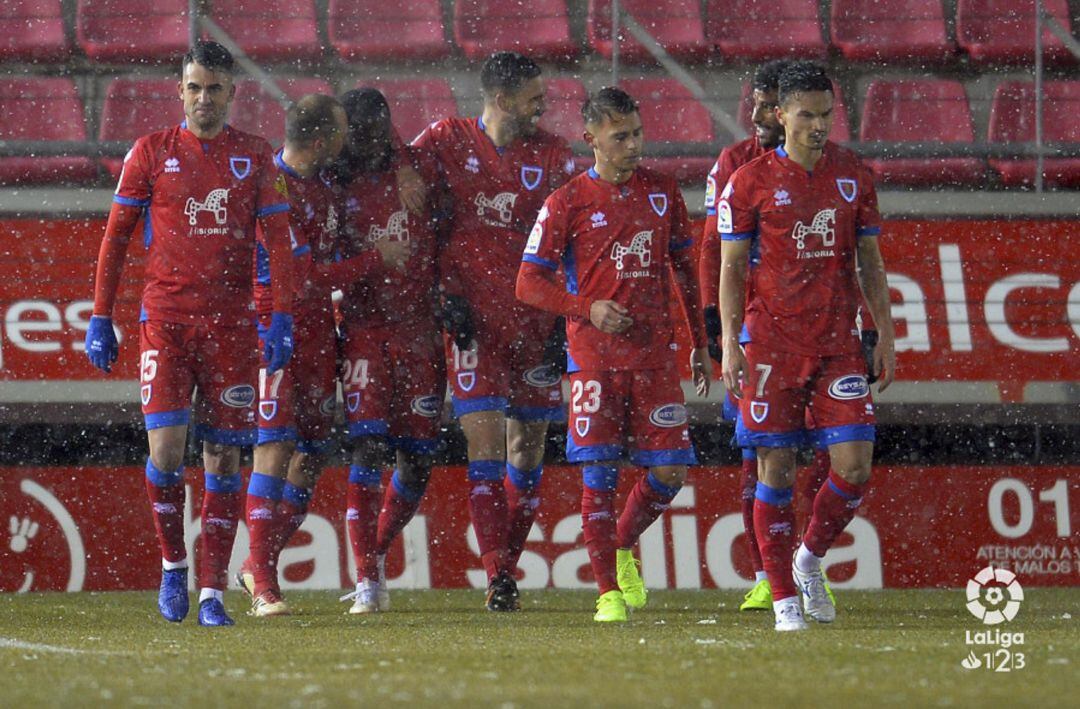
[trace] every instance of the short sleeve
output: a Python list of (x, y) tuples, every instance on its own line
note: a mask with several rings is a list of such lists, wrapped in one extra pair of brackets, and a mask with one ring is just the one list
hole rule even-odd
[(258, 177), (258, 192), (256, 206), (256, 217), (261, 218), (277, 213), (288, 212), (290, 207), (288, 186), (284, 175), (280, 173), (275, 164), (268, 143), (260, 156), (260, 163), (261, 167)]
[(411, 145), (416, 147), (423, 148), (433, 153), (437, 152), (438, 138), (438, 134), (440, 127), (440, 121), (435, 121), (427, 126), (424, 130), (411, 140)]
[(748, 239), (754, 236), (757, 230), (757, 214), (753, 207), (751, 175), (744, 169), (740, 167), (727, 183), (717, 203), (717, 229), (723, 241), (736, 241)]
[(870, 170), (860, 163), (859, 192), (856, 219), (856, 236), (878, 236), (881, 231), (881, 222), (875, 186)]
[(146, 207), (150, 205), (151, 189), (152, 159), (150, 150), (145, 139), (141, 137), (126, 154), (113, 200), (117, 204), (134, 207)]
[(540, 210), (525, 247), (522, 260), (539, 265), (554, 271), (558, 269), (567, 245), (566, 214), (556, 193), (549, 196)]
[(686, 249), (693, 245), (692, 226), (686, 205), (681, 192), (676, 185), (672, 187), (671, 194), (672, 207), (671, 218), (671, 235), (669, 245), (669, 251), (674, 252)]

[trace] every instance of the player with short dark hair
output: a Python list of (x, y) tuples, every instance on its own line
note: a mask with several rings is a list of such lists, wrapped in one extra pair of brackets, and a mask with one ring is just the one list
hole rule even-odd
[[(393, 541), (415, 514), (430, 478), (433, 453), (437, 451), (446, 383), (441, 338), (438, 323), (436, 214), (430, 203), (419, 215), (410, 213), (400, 206), (395, 174), (403, 164), (412, 166), (430, 186), (438, 185), (438, 167), (433, 155), (422, 149), (397, 143), (386, 98), (375, 88), (361, 88), (343, 95), (349, 126), (348, 146), (338, 167), (343, 203), (343, 255), (363, 254), (393, 243), (408, 250), (402, 271), (356, 282), (345, 294), (342, 304), (342, 380), (349, 434), (353, 447), (347, 492), (346, 522), (358, 578), (349, 613), (360, 614), (390, 610), (385, 576), (385, 557)], [(388, 452), (394, 454), (395, 469), (383, 495), (379, 491)], [(437, 200), (438, 190), (431, 189), (428, 199)]]
[[(874, 440), (874, 415), (859, 336), (853, 328), (862, 292), (881, 334), (873, 354), (873, 373), (880, 376), (879, 392), (891, 384), (895, 371), (894, 335), (883, 263), (878, 245), (880, 221), (872, 175), (855, 154), (828, 141), (833, 109), (832, 83), (823, 68), (812, 62), (793, 62), (780, 75), (778, 116), (786, 131), (783, 145), (736, 170), (717, 202), (718, 229), (723, 241), (719, 307), (723, 324), (723, 376), (726, 387), (738, 397), (748, 443), (757, 448), (760, 480), (755, 490), (754, 523), (766, 573), (771, 585), (777, 631), (804, 630), (802, 595), (807, 615), (823, 623), (835, 619), (835, 606), (826, 589), (820, 560), (855, 513), (869, 480)], [(804, 436), (804, 414), (808, 407), (817, 426), (816, 435), (828, 445), (832, 468), (815, 499), (809, 526), (793, 563), (795, 517), (792, 502), (796, 448)], [(757, 239), (760, 261), (750, 270), (749, 301), (746, 282), (752, 242)], [(744, 303), (747, 340), (743, 350)]]
[(511, 51), (492, 54), (481, 71), (484, 105), (480, 118), (447, 118), (430, 125), (414, 142), (436, 154), (453, 206), (453, 223), (442, 260), (441, 285), (443, 293), (448, 375), (452, 388), (454, 410), (468, 442), (471, 517), (488, 579), (487, 608), (497, 611), (511, 611), (520, 608), (514, 572), (540, 502), (539, 490), (548, 421), (562, 417), (561, 371), (553, 356), (563, 351), (563, 334), (554, 316), (516, 301), (513, 292), (521, 251), (545, 197), (568, 180), (575, 169), (568, 143), (536, 127), (545, 109), (544, 86), (539, 67), (529, 58)]
[[(596, 164), (547, 198), (524, 250), (517, 283), (517, 296), (527, 303), (567, 317), (571, 387), (567, 458), (583, 465), (582, 519), (586, 546), (600, 592), (594, 619), (600, 622), (626, 621), (628, 608), (643, 608), (647, 595), (632, 550), (642, 532), (666, 510), (684, 482), (688, 465), (697, 463), (689, 435), (679, 371), (671, 355), (675, 335), (669, 309), (672, 292), (682, 303), (694, 343), (689, 362), (698, 394), (707, 395), (711, 375), (692, 259), (692, 228), (678, 185), (670, 178), (639, 166), (644, 144), (641, 120), (634, 99), (618, 88), (605, 88), (590, 97), (582, 108), (586, 142), (593, 148)], [(619, 462), (628, 447), (630, 461), (649, 470), (635, 485), (617, 522), (613, 509)]]
[(141, 397), (150, 448), (146, 469), (147, 488), (164, 559), (158, 606), (165, 619), (179, 623), (188, 613), (187, 558), (184, 540), (183, 460), (193, 389), (199, 388), (197, 436), (203, 439), (206, 490), (203, 502), (199, 579), (200, 593), (199, 624), (214, 626), (233, 625), (222, 602), (231, 551), (243, 503), (239, 470), (240, 446), (255, 443), (255, 409), (258, 357), (250, 269), (256, 243), (264, 247), (273, 284), (264, 351), (270, 374), (286, 365), (292, 352), (292, 272), (289, 244), (287, 186), (275, 167), (270, 146), (264, 139), (234, 129), (224, 122), (235, 91), (230, 53), (218, 43), (201, 41), (184, 56), (178, 91), (187, 119), (180, 125), (139, 138), (126, 156), (99, 255), (95, 284), (95, 305), (86, 340), (88, 358), (107, 373), (118, 352), (111, 317), (128, 243), (139, 218), (145, 218), (144, 241), (148, 254), (140, 320), (140, 365)]

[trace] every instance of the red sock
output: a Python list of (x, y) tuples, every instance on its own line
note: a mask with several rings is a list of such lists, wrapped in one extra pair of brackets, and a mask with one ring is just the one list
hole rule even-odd
[(741, 508), (744, 526), (744, 532), (748, 551), (753, 570), (756, 573), (763, 571), (762, 558), (758, 545), (754, 525), (754, 506), (756, 485), (758, 478), (756, 457), (742, 460), (741, 477)]
[(273, 557), (275, 567), (279, 567), (278, 560), (282, 550), (287, 546), (290, 539), (301, 526), (306, 518), (310, 500), (311, 490), (285, 482), (282, 498), (278, 504), (275, 514), (275, 525)]
[(245, 515), (250, 541), (249, 548), (251, 567), (254, 577), (254, 595), (258, 595), (269, 589), (277, 587), (278, 578), (276, 565), (277, 529), (276, 508), (278, 504), (275, 500), (257, 496), (249, 493), (246, 498)]
[(207, 484), (203, 500), (199, 584), (200, 588), (210, 588), (223, 591), (227, 585), (228, 568), (238, 524), (244, 505), (243, 481), (240, 475), (217, 475), (206, 473)]
[(592, 570), (601, 595), (613, 590), (618, 590), (616, 571), (616, 553), (617, 525), (614, 513), (614, 492), (594, 490), (584, 486), (581, 505), (583, 532)]
[(471, 484), (469, 503), (470, 512), (483, 564), (488, 576), (489, 580), (505, 569), (505, 561), (507, 530), (507, 497), (502, 483), (498, 480), (473, 480)]
[(419, 506), (423, 496), (418, 495), (414, 501), (400, 492), (392, 481), (387, 487), (378, 519), (377, 528), (376, 557), (382, 556), (386, 554), (394, 540), (411, 520)]
[(509, 508), (509, 520), (507, 536), (506, 568), (512, 573), (516, 570), (518, 562), (534, 522), (541, 500), (538, 487), (519, 489), (507, 476), (504, 484)]
[(185, 486), (182, 481), (178, 484), (159, 487), (146, 478), (146, 488), (151, 505), (152, 515), (161, 549), (163, 560), (172, 563), (183, 561), (186, 557), (184, 530)]
[(798, 476), (796, 484), (797, 488), (797, 505), (796, 514), (798, 523), (797, 527), (804, 537), (813, 512), (815, 498), (828, 477), (831, 464), (831, 460), (827, 449), (816, 449), (811, 463)]
[(791, 565), (795, 546), (794, 528), (795, 518), (793, 506), (789, 502), (780, 506), (756, 499), (754, 505), (754, 520), (756, 536), (763, 562), (764, 569), (770, 582), (774, 602), (797, 595), (792, 575)]
[(855, 485), (846, 481), (834, 472), (830, 471), (826, 482), (821, 487), (814, 501), (812, 516), (803, 540), (804, 545), (816, 556), (823, 557), (853, 517), (861, 502), (866, 485)]
[(618, 520), (617, 544), (619, 548), (626, 549), (633, 547), (642, 533), (667, 509), (679, 488), (668, 487), (655, 479), (650, 473), (646, 473), (639, 480), (629, 495), (624, 509)]
[(346, 517), (352, 551), (356, 565), (358, 580), (369, 579), (376, 579), (378, 574), (376, 548), (377, 530), (381, 497), (379, 487), (355, 483), (348, 484), (347, 501), (348, 508)]

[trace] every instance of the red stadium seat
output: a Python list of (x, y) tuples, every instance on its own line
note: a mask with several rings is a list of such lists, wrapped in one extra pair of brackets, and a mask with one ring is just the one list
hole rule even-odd
[[(1034, 64), (1035, 0), (957, 0), (956, 33), (958, 43), (970, 56), (974, 62), (987, 65), (1006, 63), (1015, 64)], [(1047, 30), (1043, 31), (1044, 60), (1055, 63), (1071, 62), (1072, 55), (1062, 42)], [(1067, 32), (1071, 32), (1070, 18), (1067, 0), (1043, 0), (1044, 11), (1052, 15)]]
[(650, 158), (644, 161), (645, 165), (672, 175), (681, 182), (703, 182), (716, 157), (707, 157), (713, 150), (716, 139), (711, 115), (706, 107), (692, 96), (689, 91), (676, 80), (669, 78), (651, 78), (647, 79), (629, 79), (621, 82), (621, 87), (637, 100), (639, 105), (646, 143), (646, 147), (663, 143), (701, 143), (707, 150), (700, 156)]
[[(133, 141), (140, 136), (170, 127), (184, 120), (183, 106), (178, 96), (177, 80), (173, 79), (153, 79), (117, 78), (110, 83), (107, 89), (99, 127), (99, 139), (103, 141)], [(113, 178), (118, 178), (122, 165), (122, 158), (103, 158), (101, 162)]]
[[(235, 98), (230, 111), (229, 123), (238, 129), (264, 137), (276, 148), (284, 141), (286, 108), (266, 92), (258, 82), (251, 80), (238, 82)], [(306, 94), (312, 93), (333, 94), (333, 90), (329, 83), (320, 79), (308, 78), (286, 79), (277, 78), (276, 82), (290, 99), (295, 100)]]
[[(864, 103), (860, 132), (860, 141), (970, 143), (974, 140), (971, 115), (967, 97), (961, 82), (952, 80), (914, 79), (890, 81), (878, 80), (870, 83)], [(910, 185), (970, 185), (982, 182), (985, 173), (983, 161), (973, 158), (926, 158), (922, 159), (876, 159), (867, 161), (877, 179), (895, 184)]]
[(943, 62), (954, 56), (957, 47), (947, 38), (941, 0), (833, 0), (831, 7), (831, 26), (832, 42), (848, 60), (871, 62)]
[(51, 62), (62, 61), (70, 55), (71, 47), (64, 30), (60, 0), (5, 0), (0, 6), (0, 61)]
[(454, 34), (456, 43), (461, 47), (466, 57), (481, 61), (494, 52), (505, 50), (521, 51), (538, 60), (564, 61), (575, 56), (579, 49), (571, 37), (565, 0), (533, 0), (528, 4), (507, 2), (503, 0), (458, 0), (454, 4)]
[[(834, 99), (834, 113), (833, 126), (829, 136), (830, 141), (840, 143), (847, 143), (851, 141), (850, 125), (848, 112), (841, 87), (833, 81)], [(754, 131), (751, 119), (752, 104), (751, 99), (752, 88), (750, 83), (743, 83), (739, 107), (738, 122), (749, 134)]]
[[(0, 78), (0, 95), (18, 98), (9, 102), (4, 121), (0, 122), (0, 140), (87, 140), (83, 104), (70, 78)], [(0, 157), (0, 184), (73, 182), (93, 179), (98, 174), (93, 160), (86, 157)]]
[(725, 58), (756, 62), (779, 58), (823, 58), (827, 52), (818, 16), (818, 4), (816, 0), (745, 0), (735, 3), (724, 0), (707, 0), (705, 29), (707, 41)]
[(426, 60), (442, 58), (449, 54), (451, 47), (444, 37), (442, 12), (440, 0), (329, 0), (328, 33), (330, 42), (344, 61), (369, 60)]
[[(1033, 142), (1035, 135), (1035, 91), (1033, 82), (1005, 81), (997, 86), (992, 104), (988, 136), (989, 141), (997, 143)], [(1076, 117), (1080, 112), (1080, 81), (1048, 81), (1043, 84), (1043, 142), (1065, 142), (1080, 143), (1080, 122)], [(1080, 158), (1045, 158), (1044, 163), (1044, 182), (1048, 187), (1080, 188)], [(990, 159), (990, 166), (1000, 174), (1004, 186), (1025, 186), (1034, 184), (1036, 165), (1035, 159), (1008, 160)]]
[(76, 13), (76, 30), (78, 42), (90, 59), (99, 62), (147, 62), (178, 61), (188, 48), (188, 0), (79, 0)]
[(546, 111), (540, 121), (540, 127), (573, 143), (582, 141), (583, 126), (581, 108), (588, 94), (581, 81), (575, 78), (553, 78), (546, 81)]
[[(674, 57), (685, 60), (696, 60), (705, 58), (708, 53), (708, 45), (705, 41), (699, 0), (620, 0), (620, 7), (631, 15)], [(605, 58), (610, 58), (612, 53), (611, 28), (611, 0), (589, 0), (588, 9), (587, 31), (590, 45)], [(651, 56), (646, 49), (633, 38), (624, 26), (620, 31), (621, 37), (619, 47), (621, 60), (638, 63), (651, 61)]]
[(402, 140), (410, 142), (432, 123), (439, 120), (457, 115), (457, 105), (449, 83), (441, 79), (402, 79), (400, 80), (388, 80), (358, 81), (356, 87), (373, 87), (378, 89), (385, 95), (391, 110), (392, 121)]
[(253, 61), (262, 62), (313, 61), (322, 57), (323, 49), (318, 39), (315, 0), (281, 0), (271, 3), (260, 0), (231, 0), (227, 2), (214, 2), (212, 16)]

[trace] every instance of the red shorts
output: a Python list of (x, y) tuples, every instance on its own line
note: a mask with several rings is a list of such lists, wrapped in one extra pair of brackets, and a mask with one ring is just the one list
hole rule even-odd
[(571, 374), (571, 402), (568, 428), (567, 457), (572, 463), (586, 463), (621, 459), (625, 449), (629, 448), (631, 462), (645, 467), (695, 464), (697, 460), (689, 437), (686, 409), (678, 371), (672, 367), (657, 370), (613, 371), (579, 371)]
[[(263, 359), (259, 375), (258, 444), (280, 441), (297, 441), (299, 451), (311, 453), (318, 453), (331, 435), (337, 397), (337, 343), (332, 315), (328, 312), (321, 316), (313, 315), (296, 321), (293, 332), (294, 348), (293, 355), (285, 368), (268, 375), (266, 368), (268, 363)], [(269, 316), (261, 318), (260, 336), (269, 322)]]
[(445, 376), (437, 331), (433, 324), (429, 326), (403, 325), (368, 327), (346, 326), (342, 380), (350, 437), (377, 435), (385, 436), (396, 448), (420, 454), (432, 453), (437, 449), (445, 390)]
[(740, 410), (748, 444), (757, 447), (796, 447), (805, 441), (804, 428), (808, 420), (813, 421), (815, 442), (821, 447), (849, 441), (873, 441), (875, 436), (873, 405), (866, 374), (866, 365), (861, 353), (824, 357), (815, 357), (770, 351), (750, 342), (745, 348), (748, 364)]
[(147, 430), (169, 426), (190, 424), (193, 389), (198, 388), (196, 407), (196, 436), (207, 442), (229, 445), (251, 445), (255, 443), (255, 403), (258, 366), (257, 335), (255, 327), (229, 327), (182, 324), (145, 320), (140, 325), (140, 396)]
[(562, 394), (562, 377), (543, 364), (544, 347), (554, 322), (554, 316), (516, 307), (499, 317), (481, 315), (473, 311), (475, 329), (474, 348), (460, 352), (449, 335), (445, 337), (446, 366), (450, 383), (455, 416), (484, 411), (501, 411), (511, 418), (523, 421), (546, 421), (559, 420), (563, 417)]

